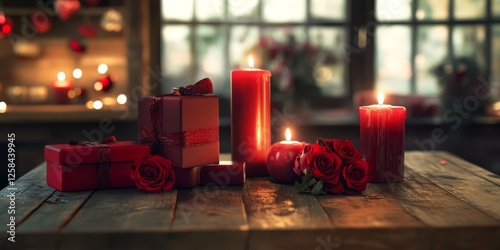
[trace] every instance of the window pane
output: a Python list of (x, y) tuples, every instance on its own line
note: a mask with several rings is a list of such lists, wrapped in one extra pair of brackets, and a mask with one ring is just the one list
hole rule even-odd
[(492, 56), (493, 61), (492, 59), (491, 71), (493, 75), (493, 81), (498, 82), (500, 82), (500, 25), (494, 25), (492, 28), (492, 50), (493, 55)]
[(266, 0), (262, 1), (263, 9), (263, 15), (264, 21), (271, 22), (306, 22), (306, 0)]
[(412, 0), (376, 0), (376, 16), (377, 20), (382, 21), (407, 20), (410, 20), (411, 16), (411, 10)]
[(344, 29), (340, 28), (330, 28), (314, 27), (310, 29), (310, 40), (312, 49), (308, 54), (312, 56), (312, 63), (314, 66), (314, 77), (316, 84), (320, 87), (322, 95), (333, 96), (342, 96), (346, 94), (345, 81), (345, 73), (346, 61), (344, 58), (343, 43), (346, 39)]
[(178, 86), (192, 83), (193, 79), (192, 74), (191, 63), (192, 59), (190, 47), (191, 33), (189, 26), (179, 25), (169, 25), (163, 27), (162, 34), (162, 75), (165, 79), (161, 89), (163, 93), (169, 93), (173, 87), (178, 87)]
[(258, 19), (258, 0), (244, 0), (246, 1), (238, 0), (228, 0), (228, 9), (229, 17), (231, 20), (238, 21), (257, 21)]
[(417, 30), (417, 49), (415, 57), (416, 83), (416, 90), (418, 94), (431, 95), (436, 95), (440, 93), (438, 79), (434, 72), (434, 69), (443, 63), (448, 53), (448, 27), (440, 25), (438, 26), (420, 26)]
[(486, 10), (486, 0), (455, 0), (454, 7), (454, 17), (457, 19), (470, 19), (485, 18)]
[(224, 74), (227, 74), (224, 62), (224, 51), (225, 31), (224, 27), (212, 25), (199, 25), (196, 30), (196, 47), (197, 57), (195, 62), (197, 71), (195, 81), (208, 77), (212, 80), (215, 94), (225, 96), (229, 96), (229, 91), (225, 91), (225, 81)]
[(492, 16), (496, 18), (500, 17), (500, 0), (492, 0)]
[(416, 12), (416, 18), (419, 20), (437, 20), (448, 19), (449, 0), (438, 0), (440, 1), (432, 0), (419, 0), (418, 2), (417, 0), (418, 6), (418, 8)]
[(346, 9), (345, 4), (345, 0), (311, 0), (311, 13), (312, 17), (316, 19), (339, 20), (344, 20), (345, 18)]
[[(230, 68), (233, 69), (244, 68), (248, 67), (247, 58), (250, 53), (254, 53), (257, 54), (257, 50), (259, 45), (259, 31), (257, 26), (250, 26), (236, 25), (231, 28), (230, 43)], [(260, 55), (255, 55), (254, 58), (256, 60), (255, 65), (258, 69), (263, 67)], [(266, 46), (263, 43), (262, 46)]]
[(376, 31), (376, 84), (377, 88), (385, 92), (389, 92), (403, 94), (410, 94), (411, 64), (410, 60), (411, 46), (411, 34), (409, 26), (399, 26), (379, 26)]
[(492, 81), (491, 85), (492, 89), (492, 99), (500, 101), (500, 25), (494, 25), (492, 28), (492, 54), (493, 52), (492, 59), (491, 71), (492, 73)]
[(188, 21), (192, 19), (193, 17), (193, 0), (181, 0), (183, 1), (175, 0), (162, 0), (161, 4), (162, 8), (162, 15), (164, 19), (169, 20), (175, 20)]
[(462, 26), (458, 26), (453, 28), (453, 52), (456, 59), (462, 58), (470, 60), (473, 60), (473, 63), (478, 66), (482, 72), (485, 68), (486, 64), (485, 55), (485, 30), (484, 26), (480, 25), (470, 25), (466, 26), (464, 25)]
[(216, 20), (220, 21), (225, 20), (225, 11), (224, 0), (196, 0), (195, 5), (196, 15), (196, 19), (199, 21), (203, 21)]

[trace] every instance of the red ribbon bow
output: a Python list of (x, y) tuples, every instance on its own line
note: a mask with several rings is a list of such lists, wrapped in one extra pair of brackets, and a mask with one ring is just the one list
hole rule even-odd
[(206, 78), (202, 79), (196, 83), (195, 84), (186, 86), (187, 87), (174, 88), (172, 92), (172, 95), (197, 95), (212, 94), (213, 92), (213, 84), (209, 78)]

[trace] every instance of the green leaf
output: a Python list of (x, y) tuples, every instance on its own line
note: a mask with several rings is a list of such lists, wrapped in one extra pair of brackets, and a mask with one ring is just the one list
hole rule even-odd
[(317, 184), (317, 180), (313, 178), (306, 184), (306, 186), (311, 187)]
[(299, 192), (309, 192), (309, 190), (306, 185), (303, 184), (296, 181), (294, 185), (295, 189)]
[(316, 195), (324, 194), (323, 189), (322, 191), (323, 185), (323, 181), (321, 180), (317, 182), (314, 186), (311, 191), (311, 194)]
[(302, 183), (303, 185), (307, 185), (313, 178), (312, 175), (308, 174), (306, 175), (302, 178)]

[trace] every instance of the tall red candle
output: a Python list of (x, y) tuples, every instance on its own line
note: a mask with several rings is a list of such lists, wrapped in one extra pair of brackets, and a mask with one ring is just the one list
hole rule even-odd
[(405, 107), (399, 106), (394, 106), (383, 104), (383, 94), (379, 92), (379, 104), (359, 107), (360, 127), (360, 135), (361, 151), (363, 158), (368, 162), (370, 178), (368, 182), (401, 182), (404, 178), (404, 159), (405, 137), (405, 125), (406, 111)]
[(270, 71), (253, 68), (253, 58), (249, 57), (249, 69), (235, 70), (231, 71), (231, 128), (232, 150), (232, 161), (246, 161), (246, 176), (263, 176), (268, 175), (267, 164), (267, 154), (270, 148), (271, 144), (270, 125), (271, 127), (270, 86)]

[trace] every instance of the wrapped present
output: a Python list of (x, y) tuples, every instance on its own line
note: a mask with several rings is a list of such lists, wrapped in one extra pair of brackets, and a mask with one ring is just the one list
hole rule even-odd
[(44, 154), (47, 162), (47, 184), (62, 192), (71, 191), (91, 190), (113, 188), (135, 187), (135, 183), (130, 176), (131, 167), (134, 161), (150, 153), (149, 147), (147, 146), (128, 141), (117, 142), (114, 137), (98, 142), (90, 142), (63, 144), (55, 144), (45, 146)]
[(199, 172), (199, 185), (206, 185), (229, 186), (239, 186), (244, 185), (245, 179), (245, 162), (229, 161), (221, 161), (217, 164), (213, 164), (201, 166)]
[(150, 146), (152, 155), (160, 155), (170, 160), (175, 168), (189, 168), (197, 166), (219, 162), (219, 117), (218, 96), (204, 95), (213, 92), (211, 82), (207, 77), (196, 84), (185, 88), (176, 89), (174, 93), (165, 95), (141, 97), (138, 104), (138, 118), (139, 142)]
[(186, 169), (178, 168), (173, 168), (173, 169), (175, 173), (175, 179), (174, 188), (192, 188), (198, 185), (199, 181), (199, 167), (194, 167), (192, 168), (184, 168)]

